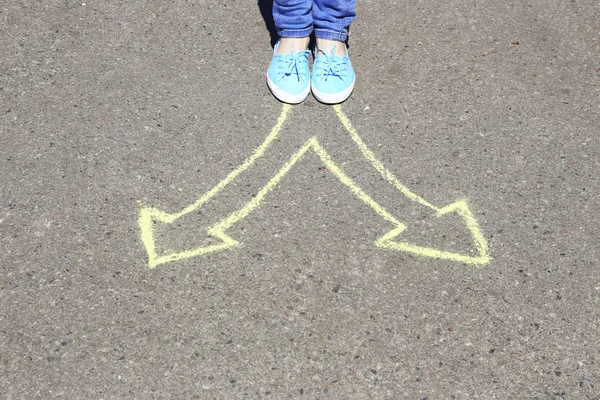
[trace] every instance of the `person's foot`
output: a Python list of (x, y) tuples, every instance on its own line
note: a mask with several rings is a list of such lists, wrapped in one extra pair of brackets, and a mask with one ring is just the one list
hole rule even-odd
[(320, 47), (318, 39), (313, 67), (311, 83), (311, 89), (314, 97), (319, 101), (326, 104), (337, 104), (346, 100), (352, 93), (355, 83), (355, 74), (349, 58), (346, 46), (341, 42), (327, 41), (335, 44), (325, 43), (325, 46), (331, 44), (330, 48)]
[[(308, 60), (311, 52), (307, 50), (308, 44), (308, 38), (283, 38), (275, 45), (273, 58), (267, 72), (267, 83), (270, 90), (276, 98), (285, 103), (296, 104), (305, 100), (310, 92), (310, 72)], [(298, 47), (301, 51), (297, 52)]]
[(316, 42), (315, 57), (319, 55), (330, 54), (333, 49), (336, 56), (342, 57), (347, 55), (345, 43), (340, 41), (318, 38), (317, 37)]
[(308, 50), (309, 42), (309, 37), (295, 38), (290, 38), (284, 37), (279, 40), (277, 48), (275, 52), (278, 54), (283, 55), (291, 53), (292, 49), (303, 51), (304, 50)]

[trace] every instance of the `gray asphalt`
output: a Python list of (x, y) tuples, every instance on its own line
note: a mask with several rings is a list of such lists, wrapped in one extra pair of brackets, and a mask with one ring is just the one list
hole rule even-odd
[[(439, 208), (465, 199), (489, 251), (483, 253), (458, 213), (435, 217), (435, 211), (399, 191), (364, 157), (332, 108), (310, 99), (291, 108), (274, 143), (255, 162), (205, 203), (170, 224), (151, 220), (157, 257), (225, 243), (206, 231), (230, 215), (239, 215), (226, 234), (240, 245), (151, 266), (138, 218), (145, 207), (178, 214), (243, 165), (273, 129), (283, 109), (266, 88), (265, 73), (272, 53), (270, 32), (256, 1), (19, 1), (3, 2), (0, 15), (0, 399), (241, 399), (600, 399), (600, 385), (600, 4), (596, 1), (358, 1), (358, 17), (351, 29), (350, 52), (358, 78), (354, 94), (341, 108), (366, 145), (391, 174), (414, 195)], [(261, 191), (307, 140), (314, 137), (353, 184), (407, 228), (393, 240), (443, 252), (423, 254), (376, 246), (376, 241), (395, 228), (311, 149), (267, 192)], [(439, 256), (451, 253), (474, 258), (484, 253), (492, 260), (478, 266)], [(232, 213), (257, 205), (246, 216)]]

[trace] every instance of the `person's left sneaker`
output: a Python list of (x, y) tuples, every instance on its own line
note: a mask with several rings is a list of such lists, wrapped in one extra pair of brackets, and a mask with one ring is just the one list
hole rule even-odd
[(277, 54), (278, 42), (274, 49), (274, 55), (267, 72), (267, 83), (269, 88), (275, 97), (281, 101), (286, 103), (295, 104), (300, 103), (305, 100), (310, 92), (310, 76), (309, 61), (310, 51), (308, 50), (297, 52), (293, 48), (290, 54)]
[[(335, 55), (335, 45), (329, 54), (321, 51), (322, 54), (315, 57), (312, 74), (311, 85), (312, 95), (319, 101), (326, 104), (337, 104), (346, 100), (352, 93), (355, 83), (355, 74), (346, 49), (346, 55), (342, 57)], [(319, 49), (315, 49), (315, 54), (319, 54)]]

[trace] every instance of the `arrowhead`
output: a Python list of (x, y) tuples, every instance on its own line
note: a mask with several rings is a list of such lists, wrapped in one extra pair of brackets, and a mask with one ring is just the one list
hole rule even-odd
[(210, 228), (208, 230), (208, 234), (216, 238), (220, 239), (220, 243), (203, 246), (192, 249), (179, 252), (172, 252), (159, 255), (156, 248), (155, 227), (158, 223), (170, 224), (177, 220), (183, 214), (171, 214), (155, 208), (149, 207), (144, 207), (140, 209), (138, 221), (141, 233), (141, 238), (148, 255), (148, 264), (149, 268), (154, 268), (161, 264), (193, 257), (213, 252), (225, 250), (239, 245), (239, 243), (221, 231)]
[(199, 199), (178, 213), (171, 214), (152, 207), (141, 207), (138, 219), (142, 241), (147, 251), (149, 262), (149, 267), (153, 268), (164, 263), (188, 258), (217, 251), (226, 250), (240, 244), (220, 230), (220, 225), (208, 229), (208, 235), (220, 239), (221, 243), (196, 248), (184, 251), (167, 253), (160, 255), (156, 251), (155, 225), (159, 223), (171, 224), (181, 217), (196, 210), (211, 199), (225, 187), (235, 180), (239, 175), (254, 165), (255, 161), (263, 156), (272, 143), (276, 140), (292, 106), (285, 103), (276, 124), (260, 146), (237, 168), (229, 173), (226, 178), (221, 181)]
[(468, 255), (457, 252), (444, 251), (433, 247), (418, 246), (407, 242), (399, 242), (393, 240), (405, 230), (401, 228), (397, 228), (378, 239), (375, 243), (378, 247), (411, 253), (427, 257), (431, 257), (476, 265), (484, 265), (489, 263), (492, 259), (489, 255), (489, 249), (488, 244), (480, 229), (477, 221), (470, 210), (466, 201), (462, 200), (437, 210), (436, 217), (440, 217), (447, 214), (453, 213), (458, 214), (470, 233), (476, 250), (474, 252), (478, 255)]

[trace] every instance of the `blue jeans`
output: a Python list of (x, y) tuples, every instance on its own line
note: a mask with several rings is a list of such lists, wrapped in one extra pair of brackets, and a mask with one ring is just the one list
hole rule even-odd
[(348, 34), (348, 27), (354, 19), (356, 15), (355, 6), (357, 0), (274, 0), (273, 7), (273, 12), (274, 22), (280, 37), (291, 37), (296, 38), (309, 36), (314, 29), (315, 37), (323, 39), (327, 39), (341, 41), (346, 41)]

